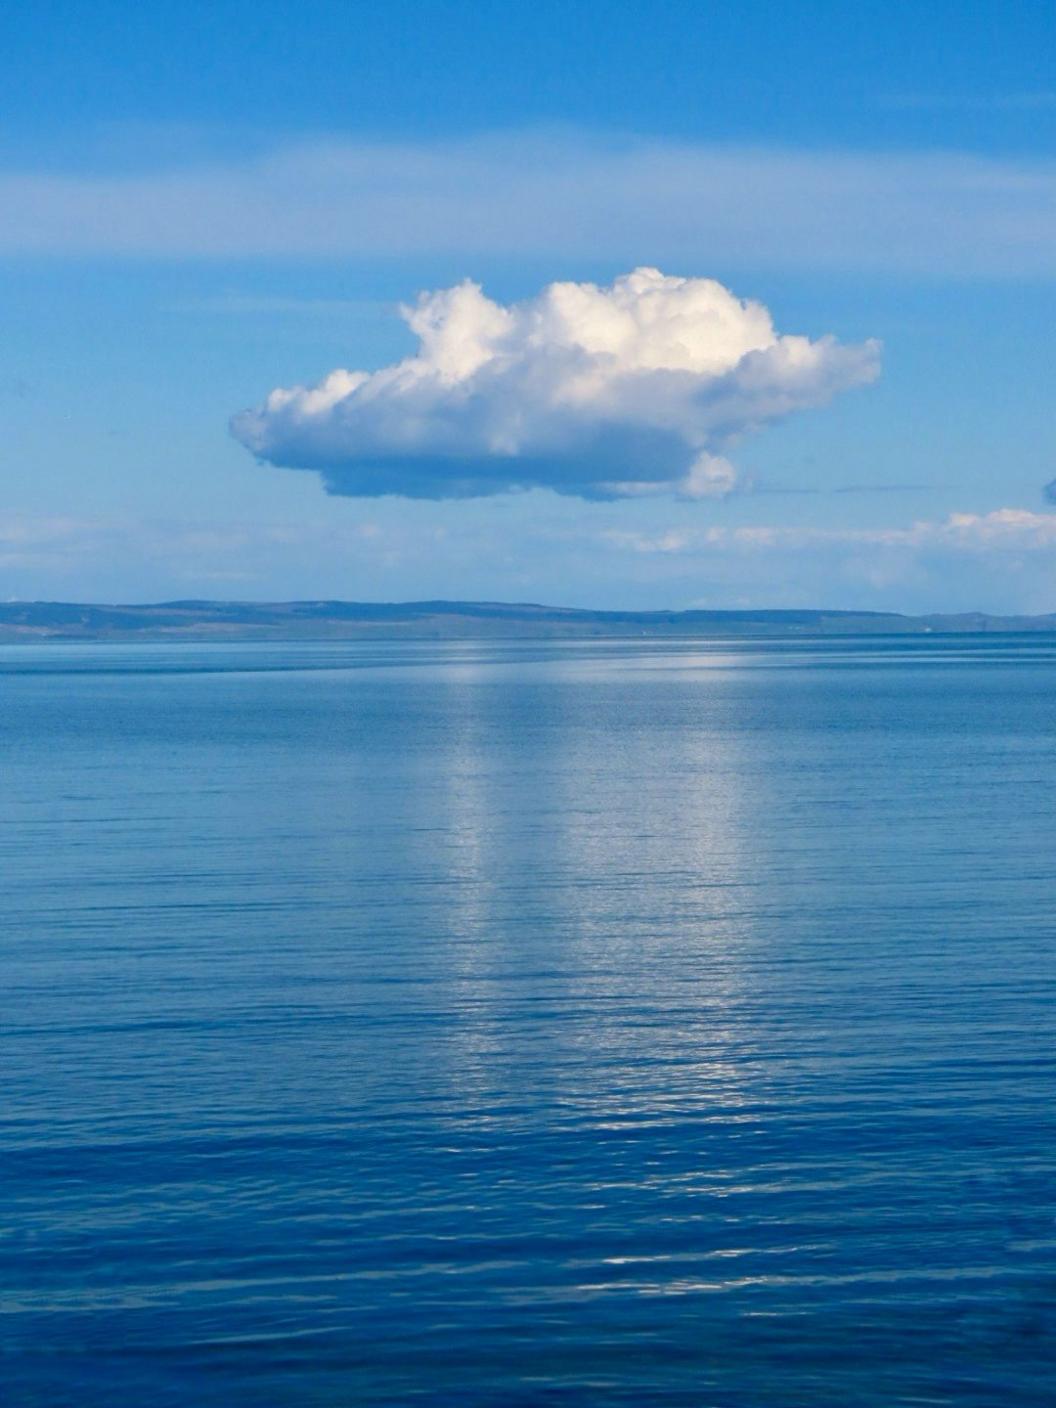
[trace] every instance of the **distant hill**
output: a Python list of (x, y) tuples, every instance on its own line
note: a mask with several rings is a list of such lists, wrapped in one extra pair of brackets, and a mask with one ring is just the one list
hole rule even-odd
[(182, 600), (153, 604), (86, 604), (51, 602), (10, 602), (0, 604), (0, 641), (53, 640), (259, 640), (384, 637), (552, 637), (701, 635), (734, 637), (864, 633), (893, 634), (1056, 631), (1056, 615), (1003, 617), (981, 614), (910, 616), (893, 613), (816, 610), (601, 611), (515, 603), (436, 601), (401, 603), (360, 603), (336, 601), (303, 601), (275, 603)]

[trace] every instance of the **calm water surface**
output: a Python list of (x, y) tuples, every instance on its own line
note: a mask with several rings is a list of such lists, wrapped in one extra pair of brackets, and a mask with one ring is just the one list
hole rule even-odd
[(836, 1408), (1051, 1406), (1056, 1365), (1056, 642), (1037, 637), (735, 645), (667, 642), (11, 647), (0, 650), (3, 1037), (0, 1369), (11, 1408), (321, 1408), (325, 1406)]

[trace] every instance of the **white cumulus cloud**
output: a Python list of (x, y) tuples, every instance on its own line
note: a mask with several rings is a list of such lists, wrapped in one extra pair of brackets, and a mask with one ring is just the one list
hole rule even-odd
[(434, 499), (478, 496), (537, 487), (599, 500), (672, 492), (692, 499), (724, 495), (737, 479), (725, 451), (740, 437), (801, 409), (823, 404), (844, 389), (872, 381), (879, 372), (879, 346), (874, 340), (854, 345), (777, 333), (765, 306), (741, 300), (714, 279), (667, 277), (654, 268), (640, 268), (605, 287), (565, 281), (549, 285), (534, 299), (507, 306), (491, 301), (472, 281), (424, 295), (400, 312), (420, 342), (414, 356), (375, 372), (335, 370), (315, 387), (275, 388), (260, 407), (234, 416), (232, 432), (261, 459), (280, 466), (320, 471), (330, 493), (353, 496), (399, 495)]

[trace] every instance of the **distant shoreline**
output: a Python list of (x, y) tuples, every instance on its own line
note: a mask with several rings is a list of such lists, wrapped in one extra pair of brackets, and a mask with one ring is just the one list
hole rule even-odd
[(148, 604), (98, 604), (55, 602), (0, 602), (0, 643), (47, 641), (212, 641), (351, 640), (390, 637), (423, 639), (508, 637), (554, 639), (690, 636), (744, 638), (771, 636), (837, 635), (1010, 634), (1056, 632), (1056, 613), (1036, 616), (1004, 616), (976, 613), (909, 615), (894, 613), (819, 609), (640, 611), (610, 611), (516, 603), (429, 601), (398, 603), (364, 603), (337, 601), (247, 602), (185, 600)]

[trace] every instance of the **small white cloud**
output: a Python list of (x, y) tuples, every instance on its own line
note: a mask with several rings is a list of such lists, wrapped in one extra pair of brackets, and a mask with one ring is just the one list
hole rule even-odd
[(737, 474), (722, 451), (741, 436), (877, 377), (879, 344), (840, 345), (834, 338), (778, 335), (763, 304), (740, 300), (714, 279), (667, 277), (654, 268), (640, 268), (607, 286), (566, 282), (551, 284), (535, 299), (506, 307), (491, 300), (472, 281), (423, 296), (400, 312), (420, 342), (415, 355), (375, 372), (336, 370), (315, 387), (276, 388), (259, 408), (242, 412), (231, 421), (234, 435), (263, 460), (290, 468), (319, 470), (333, 494), (360, 496), (392, 494), (431, 499), (478, 496), (536, 487), (600, 500), (671, 492), (689, 498), (720, 497), (732, 489)]
[(985, 514), (952, 513), (943, 524), (917, 524), (908, 532), (918, 540), (937, 542), (954, 548), (1003, 547), (1032, 550), (1056, 547), (1056, 514), (1039, 514), (1028, 510), (1013, 508), (1001, 508)]

